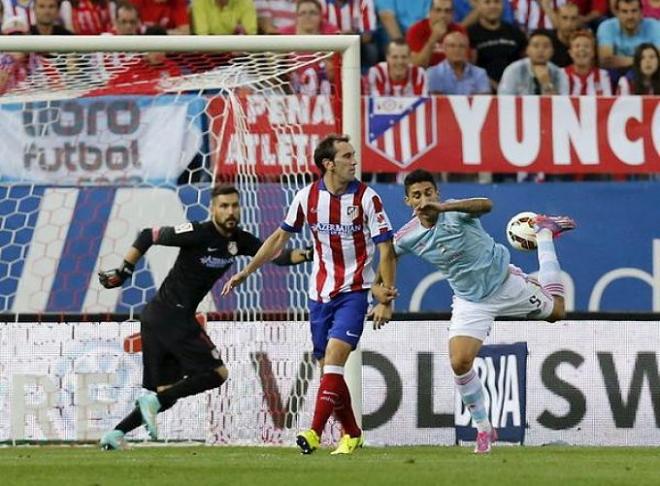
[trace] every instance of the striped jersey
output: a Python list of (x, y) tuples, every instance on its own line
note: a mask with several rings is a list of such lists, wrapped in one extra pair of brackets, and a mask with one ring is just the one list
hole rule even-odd
[[(541, 28), (550, 29), (554, 29), (552, 19), (546, 14), (541, 6), (540, 1), (534, 0), (512, 0), (512, 5), (514, 12), (514, 16), (519, 26), (523, 31), (531, 33), (533, 31)], [(552, 0), (552, 7), (554, 11), (563, 5), (567, 3), (567, 0)]]
[(10, 17), (17, 16), (21, 17), (25, 21), (28, 26), (36, 24), (36, 18), (34, 12), (34, 0), (2, 0), (4, 15), (3, 13), (5, 19)]
[(343, 1), (337, 0), (321, 0), (321, 3), (325, 20), (334, 25), (343, 33), (363, 33), (375, 31), (377, 26), (377, 22), (375, 8), (373, 0), (347, 0)]
[(296, 20), (296, 0), (255, 0), (254, 3), (259, 18), (269, 18), (276, 29), (289, 28), (295, 28)]
[(309, 297), (315, 301), (327, 302), (340, 293), (356, 291), (370, 288), (375, 277), (375, 273), (372, 264), (376, 244), (389, 240), (393, 237), (390, 221), (384, 210), (381, 198), (376, 192), (365, 184), (357, 180), (350, 183), (346, 191), (340, 195), (333, 195), (326, 188), (322, 178), (300, 190), (296, 195), (281, 226), (286, 232), (300, 232), (305, 222), (308, 224), (314, 241), (314, 255), (313, 270), (310, 279)]
[(427, 80), (424, 68), (412, 65), (409, 66), (406, 78), (402, 81), (393, 81), (390, 77), (387, 62), (383, 61), (371, 67), (367, 73), (369, 95), (374, 96), (426, 96), (428, 92), (427, 89)]
[(610, 77), (606, 70), (595, 67), (585, 76), (580, 75), (575, 72), (573, 64), (562, 69), (568, 77), (569, 87), (569, 95), (578, 96), (591, 95), (612, 96), (612, 89)]
[(112, 27), (110, 3), (104, 4), (90, 0), (79, 0), (75, 6), (68, 0), (64, 0), (61, 5), (60, 10), (60, 15), (66, 28), (78, 35), (98, 35), (104, 33), (110, 32)]

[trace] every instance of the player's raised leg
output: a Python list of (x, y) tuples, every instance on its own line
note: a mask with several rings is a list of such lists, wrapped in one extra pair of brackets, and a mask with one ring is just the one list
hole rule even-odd
[(474, 452), (481, 454), (490, 452), (492, 442), (496, 440), (497, 435), (488, 418), (481, 381), (473, 367), (474, 360), (482, 344), (482, 340), (469, 336), (456, 335), (450, 339), (449, 344), (450, 361), (454, 375), (455, 385), (477, 428), (477, 438)]
[(565, 315), (564, 287), (561, 281), (561, 271), (554, 245), (553, 238), (562, 233), (573, 229), (577, 226), (571, 218), (564, 216), (553, 216), (537, 215), (534, 221), (534, 227), (536, 231), (537, 249), (537, 253), (539, 264), (539, 282), (545, 291), (552, 295), (554, 300), (553, 312), (545, 319), (551, 322), (563, 319)]

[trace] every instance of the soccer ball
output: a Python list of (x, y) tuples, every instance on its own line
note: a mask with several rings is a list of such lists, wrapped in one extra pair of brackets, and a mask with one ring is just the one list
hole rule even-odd
[(536, 213), (525, 211), (517, 214), (510, 219), (506, 228), (506, 233), (507, 239), (510, 245), (517, 250), (526, 251), (535, 250), (537, 247), (536, 234), (533, 225), (534, 218), (536, 217)]

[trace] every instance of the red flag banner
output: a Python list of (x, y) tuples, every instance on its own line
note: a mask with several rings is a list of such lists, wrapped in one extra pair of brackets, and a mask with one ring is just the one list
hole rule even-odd
[[(631, 96), (602, 98), (590, 97), (437, 96), (433, 97), (389, 97), (363, 98), (362, 172), (393, 172), (422, 168), (436, 172), (477, 172), (614, 173), (660, 173), (660, 97)], [(292, 170), (313, 167), (312, 151), (319, 138), (328, 133), (340, 131), (335, 101), (328, 97), (246, 95), (230, 107), (225, 98), (214, 98), (210, 103), (211, 127), (211, 151), (222, 172), (234, 171), (239, 163), (254, 166), (257, 173), (276, 174)], [(242, 137), (238, 136), (232, 111), (241, 108), (246, 114)]]

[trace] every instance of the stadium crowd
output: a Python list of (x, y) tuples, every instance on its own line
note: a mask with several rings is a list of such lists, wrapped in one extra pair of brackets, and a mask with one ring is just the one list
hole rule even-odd
[[(575, 95), (660, 94), (660, 0), (568, 0), (132, 0), (2, 0), (0, 15), (3, 35), (124, 35), (157, 34), (200, 35), (357, 34), (361, 36), (365, 94), (380, 95), (466, 94), (570, 94)], [(25, 55), (5, 52), (0, 59), (0, 86), (3, 92), (18, 84), (31, 71)], [(331, 90), (332, 74), (328, 65), (320, 64), (294, 84), (294, 90), (307, 95)], [(166, 58), (151, 59), (151, 65), (164, 64)]]
[[(360, 34), (364, 95), (384, 96), (509, 94), (514, 95), (660, 95), (660, 0), (580, 0), (117, 0), (0, 0), (1, 34), (8, 35), (265, 35)], [(149, 94), (162, 79), (207, 69), (222, 62), (223, 56), (200, 62), (155, 52), (138, 58), (115, 53), (102, 58), (103, 67), (113, 66), (101, 81), (93, 84), (88, 94)], [(0, 53), (0, 95), (38, 80), (52, 86), (73, 70), (69, 62), (46, 55), (16, 53)], [(332, 57), (291, 72), (290, 92), (309, 95), (330, 94), (335, 89), (336, 63)], [(485, 180), (475, 174), (466, 179), (492, 181), (488, 173)], [(500, 176), (509, 181), (513, 174)]]

